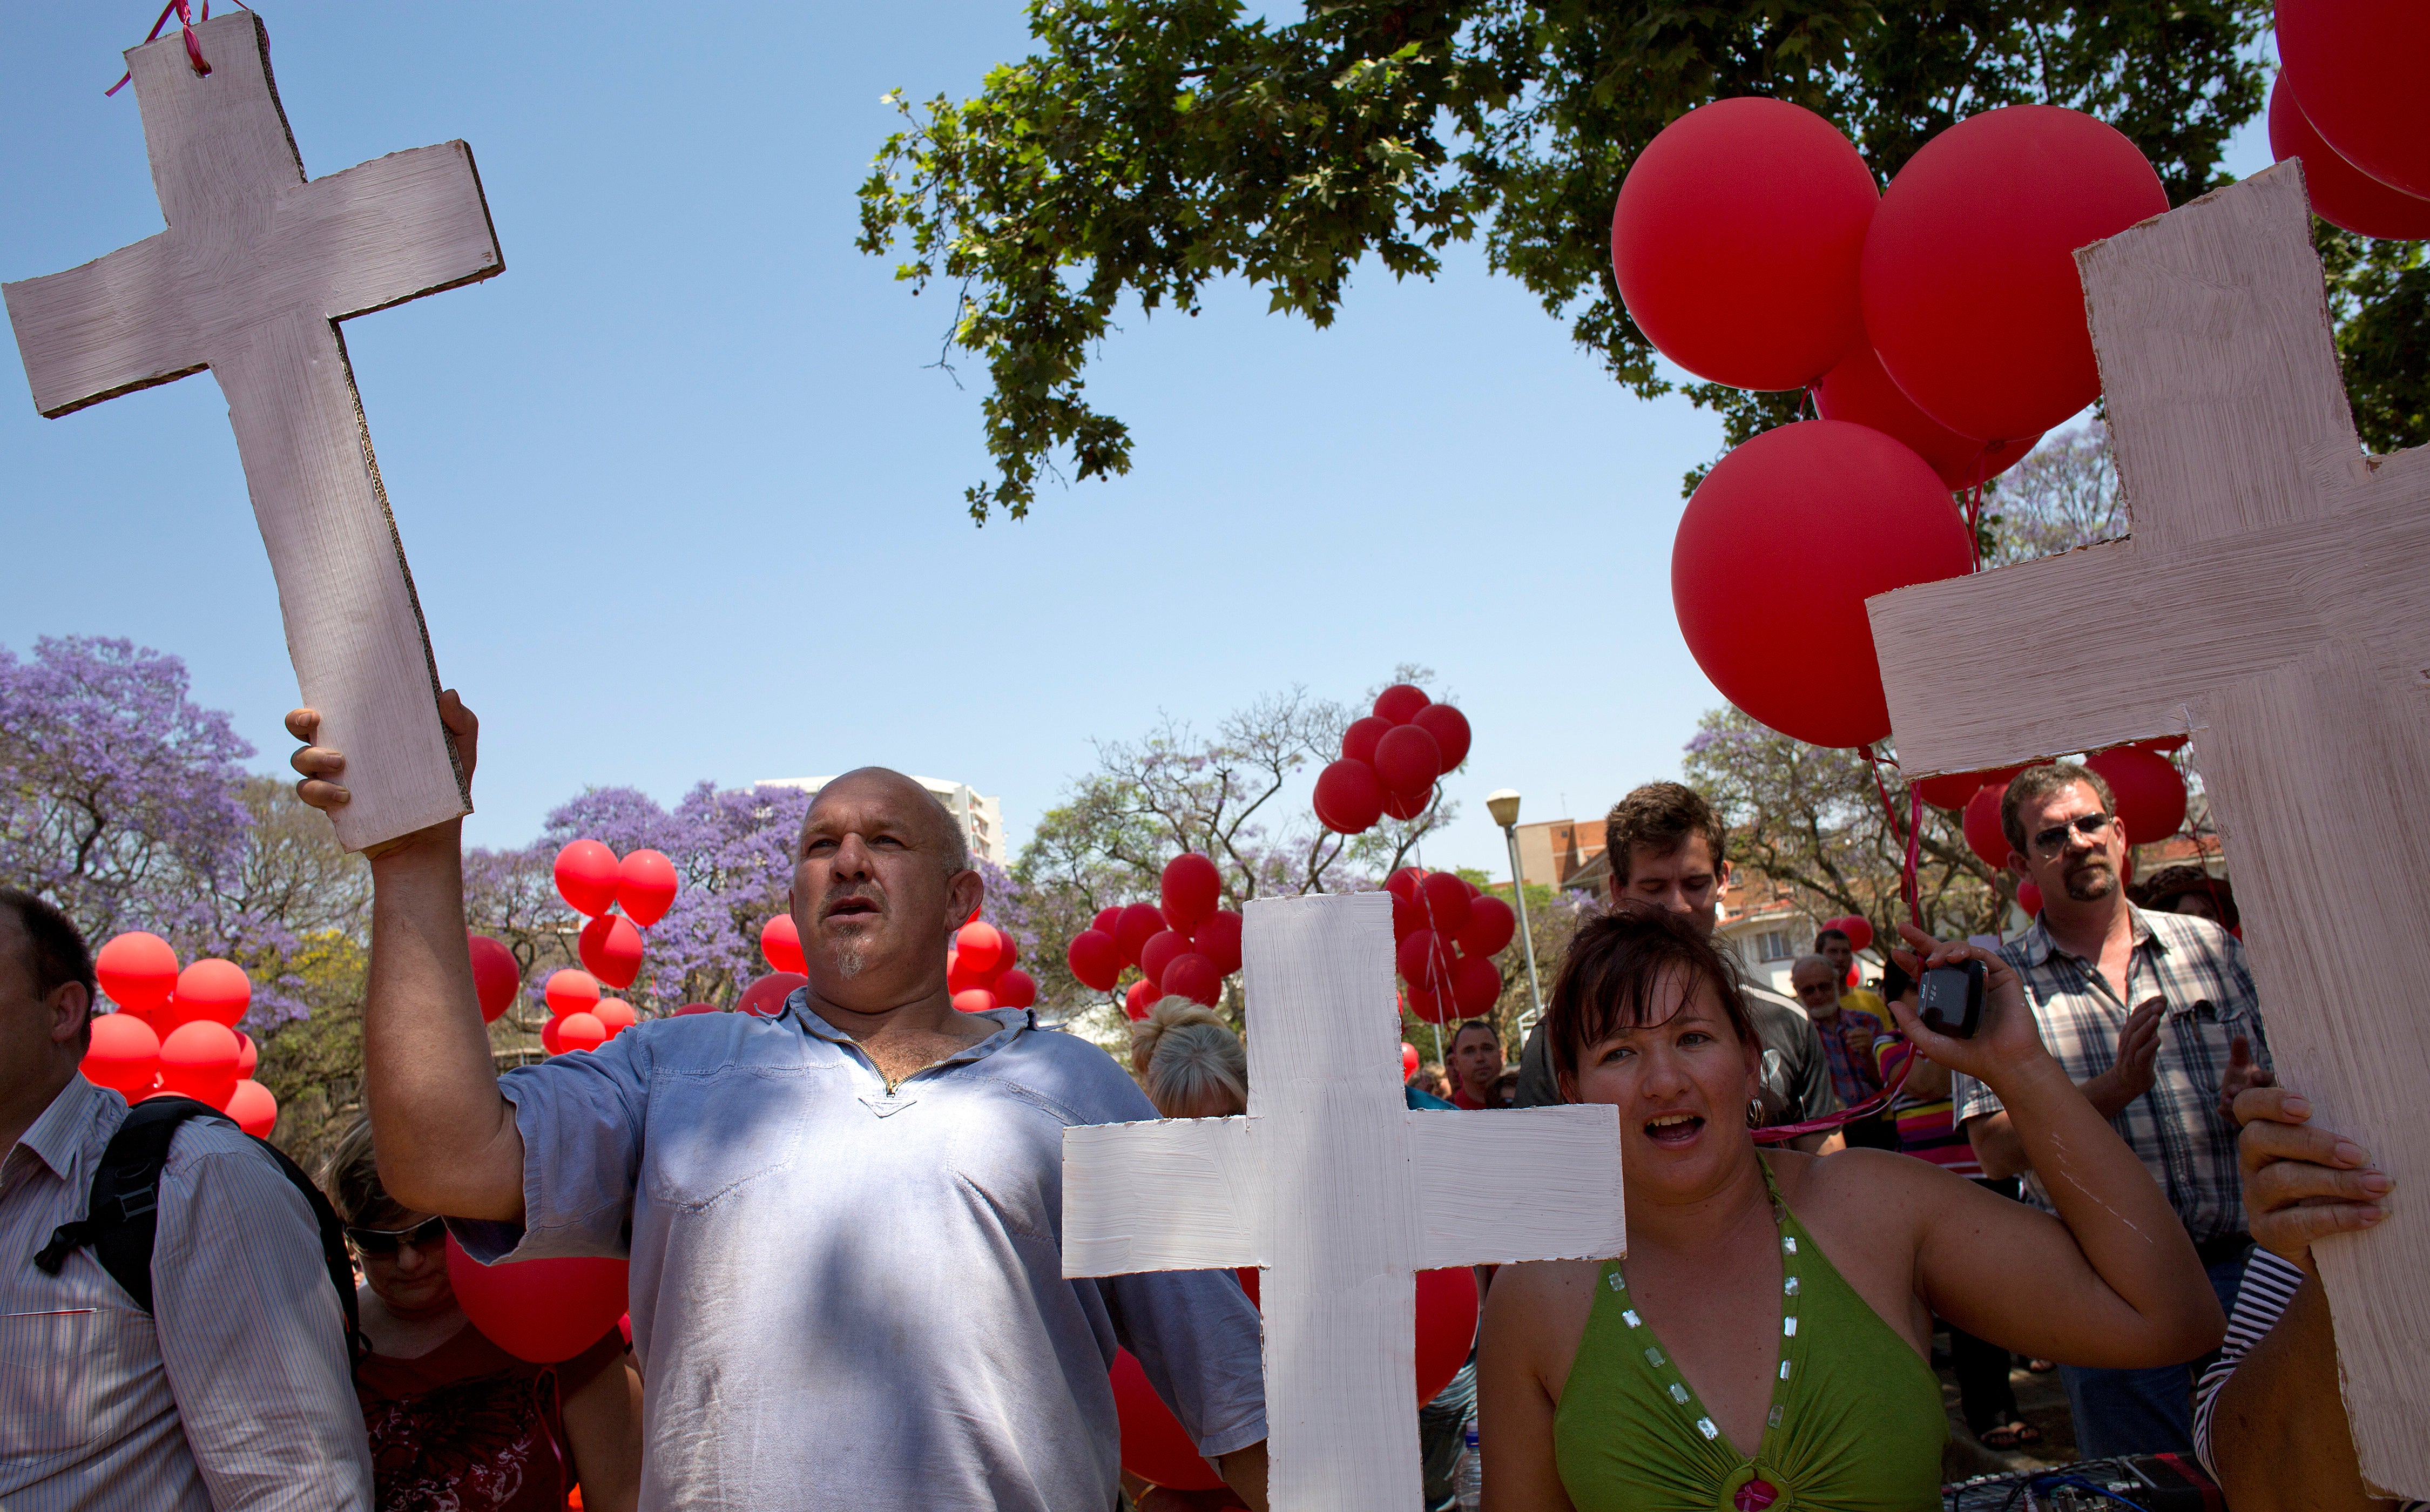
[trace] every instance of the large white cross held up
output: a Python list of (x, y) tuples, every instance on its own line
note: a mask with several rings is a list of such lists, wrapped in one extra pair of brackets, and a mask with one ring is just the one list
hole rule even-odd
[(1402, 1086), (1388, 892), (1256, 901), (1246, 906), (1244, 955), (1250, 1105), (1246, 1117), (1074, 1127), (1065, 1132), (1063, 1267), (1068, 1277), (1253, 1265), (1260, 1267), (1272, 1505), (1278, 1512), (1404, 1512), (1423, 1500), (1414, 1382), (1414, 1271), (1472, 1264), (1618, 1256), (1624, 1249), (1617, 1109), (1602, 1105), (1462, 1113), (1408, 1110)]
[(398, 154), (308, 182), (273, 85), (262, 22), (240, 9), (195, 28), (211, 73), (196, 75), (176, 35), (127, 52), (165, 232), (75, 269), (4, 288), (38, 410), (50, 417), (209, 368), (224, 390), (258, 523), (278, 584), (285, 629), (304, 701), (323, 712), (322, 741), (348, 751), (351, 803), (334, 815), (341, 842), (356, 850), (470, 811), (469, 798), (436, 706), (439, 679), (337, 322), (499, 273), (504, 267), (469, 148), (460, 141)]
[(1901, 765), (1919, 774), (1977, 770), (2158, 735), (2189, 732), (2231, 857), (2255, 980), (2280, 1076), (2315, 1103), (2317, 1122), (2358, 1139), (2398, 1184), (2385, 1221), (2315, 1247), (2333, 1314), (2346, 1404), (2365, 1477), (2389, 1494), (2430, 1498), (2430, 1294), (2422, 1272), (2430, 1250), (2429, 1016), (2422, 1007), (2422, 946), (2430, 891), (2430, 448), (2369, 458), (2360, 450), (2338, 371), (2301, 169), (2289, 161), (2078, 253), (2133, 538), (1971, 577), (1902, 590), (1869, 601)]

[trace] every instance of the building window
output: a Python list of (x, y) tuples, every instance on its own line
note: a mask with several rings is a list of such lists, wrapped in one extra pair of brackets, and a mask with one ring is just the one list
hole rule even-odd
[(1758, 938), (1759, 960), (1767, 962), (1789, 958), (1792, 954), (1790, 938), (1786, 931), (1764, 931)]

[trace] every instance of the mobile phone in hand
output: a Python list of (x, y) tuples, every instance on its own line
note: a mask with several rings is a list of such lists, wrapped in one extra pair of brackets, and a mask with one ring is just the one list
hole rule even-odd
[(1980, 1022), (1989, 971), (1980, 960), (1970, 959), (1957, 963), (1925, 971), (1920, 982), (1918, 1016), (1928, 1028), (1953, 1038), (1972, 1038)]

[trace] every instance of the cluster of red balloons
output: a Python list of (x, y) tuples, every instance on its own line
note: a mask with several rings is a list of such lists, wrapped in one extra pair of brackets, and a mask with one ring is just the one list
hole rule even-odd
[(624, 990), (637, 979), (645, 949), (641, 930), (655, 924), (670, 909), (680, 883), (671, 860), (656, 850), (637, 849), (620, 860), (606, 844), (584, 838), (562, 846), (553, 864), (558, 891), (570, 907), (588, 918), (576, 943), (583, 969), (554, 972), (542, 989), (552, 1016), (541, 1036), (548, 1055), (593, 1050), (638, 1021), (637, 1011), (624, 1000), (602, 996), (602, 989)]
[(1364, 833), (1385, 816), (1406, 821), (1423, 814), (1431, 803), (1436, 783), (1463, 763), (1471, 746), (1471, 726), (1456, 706), (1433, 702), (1421, 689), (1398, 683), (1379, 693), (1370, 715), (1355, 721), (1345, 729), (1339, 759), (1325, 766), (1315, 784), (1314, 809), (1319, 822), (1342, 835)]
[(1140, 973), (1124, 994), (1123, 1010), (1134, 1021), (1145, 1018), (1152, 1005), (1163, 996), (1179, 995), (1212, 1007), (1220, 1001), (1223, 981), (1240, 969), (1243, 921), (1239, 913), (1222, 908), (1222, 874), (1214, 861), (1200, 853), (1186, 853), (1168, 861), (1160, 877), (1160, 904), (1139, 903), (1104, 908), (1067, 946), (1067, 963), (1076, 980), (1097, 991), (1113, 991), (1126, 970), (1136, 967)]
[(998, 1007), (1027, 1008), (1037, 1002), (1037, 985), (1031, 974), (1017, 968), (1018, 943), (1010, 932), (981, 920), (972, 920), (958, 930), (947, 952), (947, 981), (954, 1007), (960, 1012), (985, 1012)]
[(1406, 1005), (1421, 1021), (1438, 1024), (1489, 1013), (1501, 995), (1504, 977), (1491, 958), (1509, 944), (1518, 923), (1510, 906), (1452, 872), (1406, 867), (1390, 874), (1386, 885), (1391, 895), (1396, 964), (1406, 986)]
[[(1175, 1490), (1214, 1490), (1226, 1486), (1214, 1466), (1198, 1454), (1195, 1445), (1151, 1386), (1140, 1363), (1126, 1351), (1119, 1351), (1110, 1373), (1120, 1426), (1120, 1462), (1124, 1470), (1158, 1487)], [(1461, 1267), (1415, 1273), (1415, 1397), (1421, 1408), (1439, 1395), (1464, 1364), (1475, 1338), (1480, 1304), (1473, 1269)], [(1253, 1304), (1260, 1304), (1259, 1271), (1242, 1267), (1236, 1273)]]
[[(1972, 544), (1949, 490), (1978, 485), (2022, 457), (2039, 435), (2098, 397), (2099, 382), (2073, 252), (2168, 208), (2157, 174), (2126, 137), (2089, 115), (2051, 106), (2017, 106), (1974, 114), (1927, 141), (1882, 193), (1854, 145), (1822, 117), (1781, 100), (1740, 96), (1702, 107), (1666, 126), (1632, 165), (1616, 203), (1611, 241), (1617, 281), (1633, 320), (1662, 353), (1701, 377), (1749, 390), (1812, 389), (1822, 419), (1768, 430), (1724, 457), (1694, 493), (1673, 543), (1673, 589), (1682, 630), (1700, 666), (1731, 701), (1760, 723), (1811, 743), (1850, 748), (1890, 733), (1863, 600), (1881, 591), (1970, 571)], [(1796, 580), (1758, 595), (1742, 592), (1742, 564), (1752, 554), (1801, 563)]]
[(121, 1092), (130, 1103), (163, 1095), (191, 1098), (227, 1114), (247, 1133), (267, 1138), (276, 1123), (277, 1105), (273, 1093), (252, 1078), (259, 1055), (251, 1038), (234, 1028), (250, 1005), (250, 982), (241, 969), (226, 959), (206, 956), (180, 970), (174, 949), (157, 935), (140, 931), (120, 934), (105, 943), (94, 959), (99, 984), (118, 1010), (94, 1019), (80, 1068), (88, 1082)]
[(2301, 158), (2313, 210), (2324, 219), (2365, 237), (2403, 240), (2430, 239), (2430, 113), (2421, 83), (2422, 65), (2430, 56), (2430, 10), (2414, 0), (2279, 0), (2275, 25), (2282, 68), (2269, 105), (2268, 128), (2274, 158)]

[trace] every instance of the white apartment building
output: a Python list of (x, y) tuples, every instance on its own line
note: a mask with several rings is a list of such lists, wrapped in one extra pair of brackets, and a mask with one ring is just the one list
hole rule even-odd
[[(934, 796), (958, 821), (973, 856), (1001, 867), (1008, 865), (999, 797), (979, 794), (967, 784), (914, 774), (911, 778)], [(815, 776), (760, 780), (760, 785), (788, 787), (816, 793), (836, 774)]]

